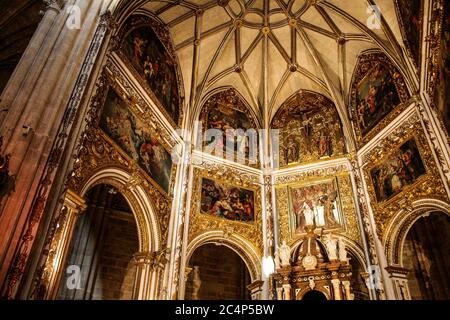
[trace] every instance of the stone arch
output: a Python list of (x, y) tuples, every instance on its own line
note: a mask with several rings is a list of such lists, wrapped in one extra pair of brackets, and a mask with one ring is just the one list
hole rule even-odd
[(80, 190), (80, 194), (83, 198), (86, 193), (93, 187), (100, 184), (107, 184), (118, 189), (127, 201), (136, 219), (139, 242), (139, 252), (155, 252), (161, 249), (161, 234), (155, 208), (152, 200), (146, 192), (142, 185), (138, 185), (132, 188), (129, 184), (131, 177), (129, 173), (122, 169), (115, 167), (101, 169), (94, 173), (85, 183)]
[(313, 291), (317, 291), (325, 295), (325, 296), (327, 300), (331, 300), (331, 298), (330, 291), (323, 286), (322, 285), (318, 285), (312, 289), (308, 287), (306, 287), (302, 289), (298, 292), (296, 294), (296, 300), (302, 300), (305, 295), (309, 292)]
[(409, 207), (401, 209), (395, 216), (395, 217), (389, 225), (386, 232), (387, 237), (384, 239), (383, 244), (387, 260), (388, 266), (398, 266), (403, 267), (403, 245), (409, 231), (416, 221), (423, 217), (428, 216), (430, 213), (438, 211), (446, 214), (450, 217), (450, 204), (447, 203), (440, 199), (427, 198), (429, 199), (421, 199), (413, 202)]
[(189, 261), (196, 249), (206, 244), (215, 244), (224, 245), (238, 254), (245, 263), (250, 274), (252, 282), (261, 279), (261, 270), (260, 255), (249, 241), (235, 234), (225, 237), (223, 231), (211, 231), (202, 234), (193, 239), (189, 244), (186, 253), (186, 263)]

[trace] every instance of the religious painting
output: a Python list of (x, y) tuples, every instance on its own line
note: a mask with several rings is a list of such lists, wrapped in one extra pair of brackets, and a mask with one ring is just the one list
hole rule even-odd
[(330, 179), (332, 180), (318, 182), (290, 188), (290, 222), (292, 233), (301, 233), (306, 232), (305, 227), (310, 226), (327, 229), (342, 227), (342, 208), (340, 200), (337, 179)]
[[(311, 92), (302, 91), (298, 93), (284, 104), (276, 114), (272, 123), (272, 129), (279, 129), (279, 156), (276, 162), (282, 167), (340, 155), (344, 154), (344, 142), (340, 119), (333, 103), (328, 99), (321, 95)], [(278, 153), (274, 149), (274, 154)]]
[(167, 112), (177, 124), (179, 118), (180, 110), (180, 100), (177, 82), (176, 68), (176, 64), (173, 58), (165, 48), (156, 35), (151, 26), (145, 25), (133, 30), (126, 36), (122, 45), (122, 51), (131, 64), (137, 72), (146, 82), (148, 86)]
[(248, 108), (233, 89), (228, 89), (213, 96), (206, 102), (202, 110), (200, 118), (204, 127), (204, 135), (203, 152), (207, 151), (214, 155), (226, 157), (230, 160), (235, 161), (251, 162), (253, 164), (257, 164), (258, 148), (258, 134), (255, 123), (249, 114)]
[(393, 79), (392, 70), (386, 65), (380, 62), (375, 62), (373, 68), (368, 71), (363, 79), (357, 84), (357, 97), (356, 101), (357, 107), (357, 121), (363, 135), (367, 134), (375, 125), (395, 108), (401, 102)]
[(401, 23), (402, 27), (403, 36), (405, 40), (408, 49), (417, 67), (420, 68), (421, 62), (421, 55), (422, 31), (423, 21), (422, 0), (396, 0), (398, 17)]
[(416, 143), (414, 137), (399, 147), (400, 148), (390, 155), (380, 164), (371, 169), (370, 173), (378, 202), (385, 201), (398, 194), (406, 187), (413, 184), (418, 179), (426, 173), (425, 167)]
[(141, 120), (132, 113), (124, 100), (119, 97), (114, 90), (110, 89), (107, 95), (99, 126), (130, 158), (134, 159), (165, 192), (168, 193), (172, 167), (172, 161), (170, 153), (162, 146), (156, 137)]
[(440, 55), (438, 60), (439, 66), (438, 65), (439, 73), (439, 83), (436, 90), (437, 102), (438, 109), (442, 117), (445, 126), (450, 137), (450, 4), (448, 1), (444, 1), (444, 7), (445, 5), (442, 29)]
[(254, 211), (255, 205), (254, 201), (255, 198), (254, 191), (232, 186), (226, 186), (214, 180), (203, 178), (202, 180), (201, 205), (201, 212), (213, 216), (233, 221), (252, 222), (255, 220), (255, 215)]

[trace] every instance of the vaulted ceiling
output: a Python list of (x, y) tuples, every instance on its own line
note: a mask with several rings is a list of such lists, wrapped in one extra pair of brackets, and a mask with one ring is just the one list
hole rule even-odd
[[(186, 100), (196, 114), (208, 94), (218, 87), (233, 86), (243, 95), (261, 117), (263, 123), (268, 124), (283, 102), (300, 89), (312, 90), (323, 94), (334, 101), (345, 124), (347, 118), (346, 109), (351, 79), (358, 56), (364, 50), (377, 48), (385, 52), (404, 73), (407, 65), (401, 48), (402, 40), (393, 0), (186, 0), (172, 1), (136, 1), (140, 7), (136, 12), (146, 12), (158, 17), (169, 27), (179, 60), (183, 79)], [(369, 6), (376, 4), (381, 12), (380, 28), (370, 28), (377, 22)], [(416, 80), (406, 79), (410, 86)]]

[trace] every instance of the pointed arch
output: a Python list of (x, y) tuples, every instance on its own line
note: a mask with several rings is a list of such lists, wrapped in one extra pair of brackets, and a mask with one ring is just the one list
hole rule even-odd
[(381, 130), (396, 116), (405, 109), (410, 96), (404, 80), (404, 77), (396, 67), (385, 54), (378, 50), (371, 50), (364, 51), (359, 55), (352, 78), (349, 93), (349, 112), (357, 138), (358, 143), (360, 146), (370, 140), (375, 134)]

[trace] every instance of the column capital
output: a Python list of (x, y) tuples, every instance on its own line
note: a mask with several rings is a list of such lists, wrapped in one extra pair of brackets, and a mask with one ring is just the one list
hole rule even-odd
[(395, 277), (406, 278), (408, 273), (410, 272), (410, 270), (402, 267), (400, 266), (389, 266), (384, 269), (389, 273), (390, 277)]
[(166, 262), (166, 250), (160, 250), (162, 251), (150, 252), (147, 251), (135, 253), (133, 257), (136, 264), (141, 265), (145, 265), (149, 266), (153, 270), (159, 269), (157, 268), (163, 269)]
[(43, 1), (46, 6), (46, 10), (53, 10), (57, 12), (55, 13), (59, 13), (63, 8), (65, 4), (66, 0), (43, 0)]
[(70, 189), (69, 188), (66, 192), (64, 199), (64, 205), (73, 211), (77, 214), (79, 214), (84, 211), (87, 207), (85, 199), (79, 195), (74, 191)]

